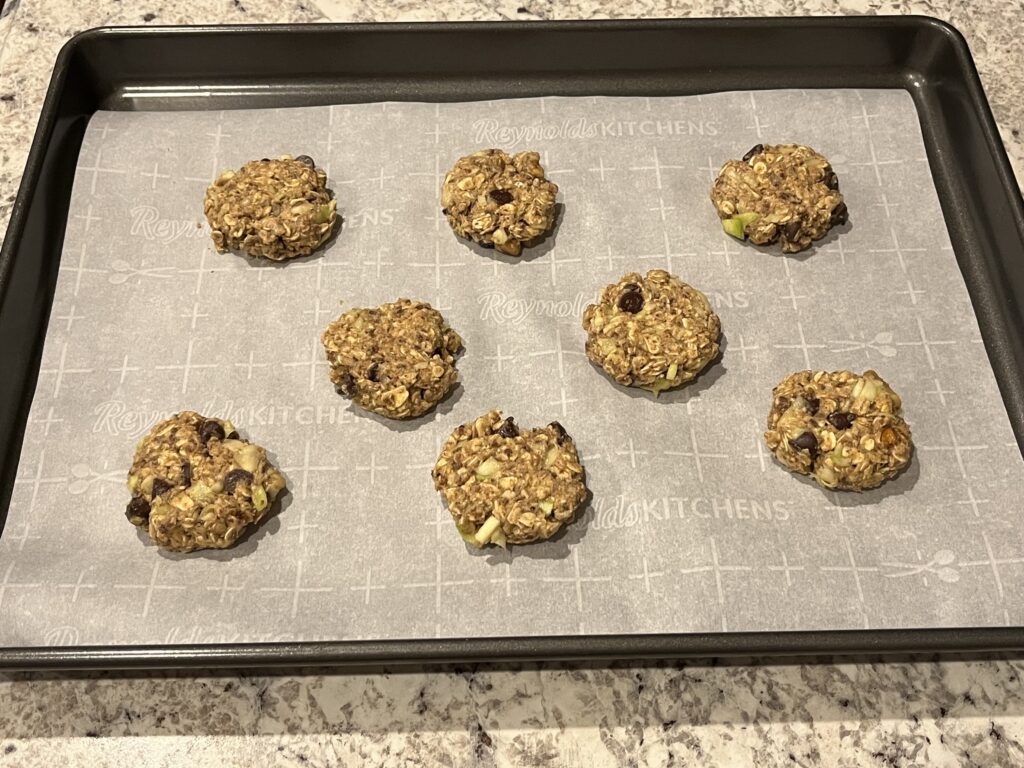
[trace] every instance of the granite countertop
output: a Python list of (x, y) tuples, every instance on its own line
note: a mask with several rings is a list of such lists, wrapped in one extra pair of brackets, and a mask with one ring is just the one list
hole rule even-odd
[[(0, 676), (0, 766), (135, 765), (529, 765), (580, 766), (724, 764), (882, 766), (1024, 765), (1024, 661), (998, 656), (979, 658), (921, 658), (884, 663), (861, 660), (760, 663), (729, 662), (467, 667), (422, 671), (357, 671), (148, 673)], [(1024, 163), (1022, 81), (1024, 5), (1008, 0), (969, 4), (954, 0), (902, 2), (799, 0), (696, 0), (692, 2), (585, 0), (448, 0), (430, 6), (404, 0), (158, 0), (138, 4), (112, 0), (16, 0), (7, 2), (0, 19), (0, 228), (5, 230), (56, 51), (75, 32), (99, 25), (272, 22), (541, 19), (837, 13), (921, 13), (949, 20), (967, 36), (1019, 180)]]

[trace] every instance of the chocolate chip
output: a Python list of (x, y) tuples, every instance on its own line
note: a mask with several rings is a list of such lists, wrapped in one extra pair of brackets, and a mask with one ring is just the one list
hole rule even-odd
[(155, 478), (152, 487), (152, 498), (157, 498), (168, 491), (173, 489), (174, 485), (167, 481), (161, 478)]
[(555, 432), (558, 444), (562, 444), (570, 438), (563, 426), (558, 421), (553, 421), (548, 426)]
[(853, 424), (855, 419), (855, 415), (843, 412), (836, 412), (831, 414), (827, 417), (827, 421), (838, 430), (845, 430), (850, 428)]
[(755, 145), (744, 155), (742, 159), (744, 162), (748, 162), (754, 156), (763, 152), (764, 148), (763, 144), (760, 143)]
[(848, 210), (845, 202), (840, 202), (838, 206), (832, 211), (830, 223), (833, 225), (837, 225), (845, 224), (848, 219)]
[(227, 435), (227, 439), (239, 439), (239, 434), (238, 432), (233, 430), (232, 432)]
[(372, 382), (378, 382), (379, 378), (379, 363), (373, 363), (368, 370), (367, 375), (367, 379)]
[(338, 383), (336, 388), (339, 393), (347, 397), (353, 397), (356, 393), (355, 379), (350, 374), (346, 373)]
[(780, 411), (788, 410), (791, 404), (791, 399), (787, 397), (783, 396), (778, 398), (777, 402), (777, 406)]
[(188, 461), (182, 462), (182, 468), (183, 484), (186, 489), (191, 486), (193, 477), (192, 466)]
[(800, 219), (795, 219), (789, 222), (784, 226), (783, 231), (784, 237), (791, 242), (796, 242), (799, 236), (802, 225)]
[(519, 431), (512, 416), (506, 418), (497, 432), (501, 436), (507, 438), (512, 438), (519, 435)]
[(806, 431), (794, 439), (789, 440), (790, 445), (795, 449), (808, 451), (814, 454), (817, 452), (818, 443), (813, 433)]
[(644, 299), (642, 293), (638, 290), (626, 290), (620, 296), (617, 303), (618, 307), (623, 311), (633, 314), (639, 313), (644, 305)]
[(199, 430), (199, 434), (201, 441), (205, 444), (215, 437), (219, 440), (225, 439), (225, 432), (223, 426), (218, 422), (214, 420), (205, 420)]
[(449, 209), (447, 208), (442, 208), (442, 214), (447, 216), (449, 213)]
[(226, 493), (232, 494), (238, 485), (250, 485), (253, 480), (253, 474), (243, 469), (237, 468), (228, 472), (223, 481), (223, 486)]
[(131, 499), (127, 505), (126, 512), (126, 516), (128, 520), (137, 525), (148, 522), (151, 506), (143, 497), (137, 496)]
[(310, 168), (315, 168), (315, 163), (312, 158), (307, 155), (300, 155), (294, 158), (296, 161), (302, 163)]
[(837, 175), (833, 172), (829, 172), (831, 173), (826, 174), (824, 181), (827, 187), (832, 190), (839, 190), (839, 183)]
[(809, 413), (814, 414), (819, 410), (820, 404), (820, 399), (816, 397), (810, 396), (805, 396), (804, 400), (805, 399)]
[(499, 205), (504, 205), (513, 201), (514, 195), (507, 190), (501, 189), (489, 191), (489, 196)]

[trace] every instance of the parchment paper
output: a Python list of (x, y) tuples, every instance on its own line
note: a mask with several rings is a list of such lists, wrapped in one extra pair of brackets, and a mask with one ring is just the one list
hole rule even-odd
[[(438, 105), (399, 103), (220, 113), (99, 113), (90, 123), (80, 158), (45, 352), (7, 525), (0, 540), (0, 642), (8, 645), (161, 643), (554, 634), (997, 625), (1024, 622), (1024, 548), (1018, 516), (1024, 471), (944, 225), (912, 100), (905, 92), (871, 90), (735, 93), (678, 98), (559, 98)], [(178, 556), (149, 546), (125, 520), (125, 476), (137, 440), (156, 419), (185, 408), (228, 417), (276, 457), (292, 489), (280, 512), (234, 550)], [(429, 472), (441, 441), (455, 426), (498, 406), (527, 426), (560, 420), (577, 440), (594, 497), (585, 515), (556, 541), (503, 551), (468, 551), (433, 489)], [(878, 491), (859, 495), (826, 493), (773, 464), (761, 436), (773, 385), (789, 372), (805, 368), (876, 370), (902, 394), (918, 450), (910, 471)], [(465, 338), (460, 388), (434, 415), (396, 425), (353, 409), (329, 383), (318, 334), (344, 308), (404, 297), (432, 301)], [(659, 398), (618, 387), (586, 361), (580, 319), (584, 305), (623, 272), (666, 267), (709, 295), (723, 322), (724, 356), (693, 385)], [(311, 154), (327, 169), (345, 221), (337, 238), (319, 255), (280, 268), (214, 252), (201, 214), (204, 188), (221, 169), (286, 152)], [(794, 258), (740, 244), (724, 235), (707, 197), (719, 165), (756, 142), (806, 142), (831, 158), (850, 208), (851, 224)], [(439, 181), (458, 156), (486, 146), (540, 150), (563, 205), (556, 234), (518, 261), (480, 250), (454, 237), (438, 212)]]

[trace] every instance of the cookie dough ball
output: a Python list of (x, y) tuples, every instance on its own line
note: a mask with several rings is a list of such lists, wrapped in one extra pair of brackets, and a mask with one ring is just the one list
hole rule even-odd
[(586, 496), (584, 473), (573, 441), (557, 421), (542, 428), (519, 430), (512, 417), (503, 418), (500, 411), (494, 410), (456, 429), (445, 443), (432, 473), (436, 489), (440, 491), (463, 539), (474, 546), (519, 544), (548, 539), (573, 518)]
[(447, 396), (457, 381), (455, 357), (462, 345), (460, 336), (447, 325), (442, 315), (425, 302), (401, 299), (375, 308), (358, 308), (346, 312), (328, 326), (321, 337), (330, 367), (330, 377), (338, 391), (365, 409), (393, 419), (414, 418), (427, 412)]
[(848, 218), (847, 207), (839, 190), (838, 178), (826, 159), (809, 147), (794, 144), (768, 145), (757, 144), (740, 160), (730, 160), (722, 167), (711, 191), (711, 199), (727, 233), (740, 239), (746, 238), (758, 245), (769, 244), (781, 239), (783, 252), (794, 253), (808, 248), (813, 241), (822, 238), (834, 226), (845, 223)]
[(240, 438), (230, 422), (185, 411), (158, 423), (138, 444), (127, 481), (133, 499), (127, 504), (126, 516), (132, 524), (146, 529), (151, 540), (161, 547), (178, 552), (187, 552), (198, 549), (230, 547), (250, 525), (257, 524), (285, 486), (284, 478), (270, 462), (263, 448)]
[(456, 234), (509, 255), (520, 256), (523, 245), (549, 231), (554, 222), (557, 185), (546, 180), (538, 152), (521, 152), (511, 156), (498, 149), (488, 149), (460, 158), (445, 178), (442, 186), (441, 205), (449, 223)]
[(792, 472), (813, 476), (818, 483), (828, 489), (860, 491), (874, 488), (896, 475), (908, 465), (912, 451), (911, 432), (901, 413), (901, 399), (876, 372), (869, 370), (862, 375), (850, 372), (801, 371), (790, 375), (775, 387), (765, 440), (777, 459)]
[(281, 261), (310, 254), (330, 237), (336, 220), (336, 204), (326, 187), (326, 173), (315, 165), (312, 159), (304, 155), (295, 158), (285, 155), (277, 160), (265, 159), (246, 163), (240, 170), (223, 172), (207, 190), (204, 209), (217, 251), (240, 250), (252, 256)]
[(620, 384), (642, 388), (656, 393), (690, 382), (719, 352), (720, 321), (704, 294), (663, 270), (650, 270), (644, 278), (638, 273), (625, 274), (617, 283), (606, 286), (600, 293), (597, 304), (588, 305), (584, 312), (583, 327), (588, 333), (586, 352), (589, 359), (602, 368)]

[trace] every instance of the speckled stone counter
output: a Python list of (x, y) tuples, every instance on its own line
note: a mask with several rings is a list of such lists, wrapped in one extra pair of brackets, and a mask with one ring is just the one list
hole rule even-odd
[[(0, 766), (200, 766), (384, 766), (431, 765), (570, 766), (667, 765), (1024, 766), (1024, 661), (997, 656), (980, 659), (918, 659), (887, 663), (863, 661), (674, 663), (449, 668), (431, 671), (398, 670), (169, 674), (0, 675)], [(685, 2), (589, 0), (447, 0), (434, 4), (370, 0), (159, 0), (140, 4), (111, 0), (22, 0), (5, 4), (0, 22), (0, 230), (5, 229), (57, 49), (76, 32), (99, 25), (273, 22), (536, 19), (837, 13), (922, 13), (952, 21), (968, 39), (1019, 180), (1024, 163), (1022, 84), (1024, 7), (1018, 2), (826, 2), (822, 0), (758, 0)]]

